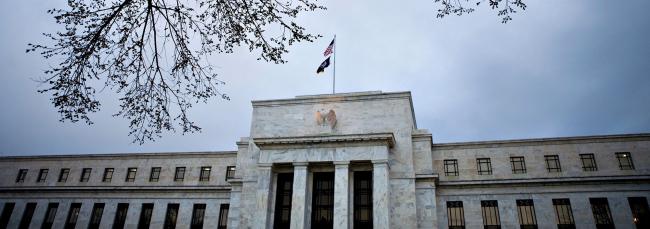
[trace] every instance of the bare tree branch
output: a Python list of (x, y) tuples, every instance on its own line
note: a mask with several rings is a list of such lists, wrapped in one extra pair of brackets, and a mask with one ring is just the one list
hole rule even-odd
[(321, 36), (309, 33), (294, 21), (300, 13), (326, 9), (310, 0), (297, 0), (282, 2), (275, 0), (200, 0), (190, 1), (168, 0), (69, 0), (67, 9), (53, 9), (48, 11), (64, 29), (56, 34), (43, 34), (52, 40), (53, 45), (29, 44), (28, 52), (38, 51), (44, 58), (61, 60), (58, 66), (45, 70), (46, 78), (42, 81), (48, 86), (38, 92), (51, 94), (53, 104), (61, 115), (60, 121), (92, 123), (88, 115), (99, 110), (100, 105), (91, 82), (97, 81), (102, 82), (120, 96), (120, 109), (115, 115), (130, 120), (130, 135), (134, 137), (134, 142), (141, 143), (159, 138), (163, 132), (179, 129), (185, 134), (202, 130), (189, 118), (188, 111), (196, 102), (205, 102), (212, 97), (230, 98), (218, 88), (225, 83), (218, 79), (211, 66), (205, 61), (207, 56), (216, 53), (232, 53), (236, 47), (243, 46), (258, 55), (258, 59), (276, 63), (284, 63), (283, 55), (287, 52), (287, 47), (296, 42), (312, 41)]

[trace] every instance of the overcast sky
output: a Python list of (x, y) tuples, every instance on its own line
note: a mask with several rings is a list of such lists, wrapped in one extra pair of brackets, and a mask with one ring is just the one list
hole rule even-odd
[(315, 70), (323, 59), (322, 53), (336, 32), (337, 38), (337, 92), (373, 91), (412, 91), (418, 127), (432, 132), (434, 142), (449, 142), (650, 132), (650, 0), (609, 1), (599, 0), (526, 0), (529, 8), (504, 26), (494, 11), (483, 8), (467, 16), (436, 19), (433, 0), (395, 1), (323, 1), (328, 10), (301, 17), (299, 21), (315, 33), (323, 34), (326, 38), (290, 47), (287, 64), (279, 65), (257, 61), (256, 56), (245, 52), (229, 55), (215, 55), (209, 59), (227, 85), (221, 89), (233, 98), (229, 101), (216, 99), (193, 108), (190, 115), (203, 129), (202, 133), (186, 135), (172, 134), (156, 141), (142, 145), (132, 144), (127, 121), (110, 116), (116, 111), (115, 95), (107, 90), (100, 95), (103, 103), (101, 112), (92, 115), (94, 125), (60, 123), (58, 114), (50, 103), (48, 96), (35, 92), (40, 86), (31, 79), (42, 77), (44, 69), (53, 64), (37, 55), (25, 53), (26, 44), (45, 40), (40, 34), (55, 28), (54, 20), (44, 11), (64, 4), (63, 0), (22, 0), (4, 2), (0, 12), (0, 155), (68, 154), (235, 150), (238, 138), (249, 135), (252, 110), (250, 100), (288, 98), (298, 95), (330, 93), (331, 79), (329, 72), (316, 77)]

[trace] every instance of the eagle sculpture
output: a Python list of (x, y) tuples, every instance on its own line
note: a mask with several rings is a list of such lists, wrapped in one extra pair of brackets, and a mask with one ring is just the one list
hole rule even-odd
[(328, 110), (330, 111), (326, 114), (323, 114), (319, 111), (316, 112), (316, 120), (318, 124), (319, 125), (323, 126), (328, 125), (332, 128), (334, 128), (337, 122), (336, 115), (337, 114), (333, 111), (335, 110)]

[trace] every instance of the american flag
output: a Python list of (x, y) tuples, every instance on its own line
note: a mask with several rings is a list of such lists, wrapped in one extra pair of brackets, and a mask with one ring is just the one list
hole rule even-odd
[(327, 56), (333, 53), (333, 49), (335, 44), (335, 41), (334, 38), (324, 52), (324, 56)]

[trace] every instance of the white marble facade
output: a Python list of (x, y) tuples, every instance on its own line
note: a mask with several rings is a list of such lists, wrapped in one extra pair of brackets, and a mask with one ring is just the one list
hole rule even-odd
[[(288, 173), (292, 175), (290, 228), (318, 228), (312, 221), (315, 173), (333, 173), (332, 228), (355, 228), (355, 173), (360, 172), (370, 173), (372, 178), (372, 228), (449, 228), (447, 201), (462, 201), (464, 213), (463, 224), (466, 228), (478, 228), (484, 225), (481, 207), (482, 200), (497, 200), (501, 228), (520, 228), (516, 200), (529, 199), (534, 201), (537, 228), (557, 228), (557, 217), (552, 203), (552, 199), (569, 198), (576, 228), (592, 228), (596, 225), (590, 206), (589, 198), (607, 198), (616, 228), (634, 228), (634, 218), (627, 197), (650, 197), (650, 134), (641, 134), (436, 144), (428, 130), (418, 129), (410, 92), (362, 92), (330, 95), (300, 96), (290, 99), (254, 101), (250, 136), (241, 138), (237, 143), (238, 151), (228, 152), (170, 153), (8, 157), (0, 158), (0, 209), (7, 203), (15, 203), (14, 208), (8, 219), (7, 228), (19, 228), (26, 203), (38, 203), (29, 226), (33, 228), (41, 228), (48, 203), (60, 203), (53, 228), (62, 228), (66, 221), (70, 203), (83, 203), (76, 228), (85, 228), (89, 223), (93, 203), (106, 203), (100, 228), (112, 228), (118, 202), (130, 204), (125, 228), (137, 228), (142, 204), (151, 202), (154, 206), (151, 222), (151, 228), (162, 228), (169, 203), (180, 205), (176, 228), (190, 228), (193, 205), (206, 204), (204, 228), (216, 228), (221, 216), (221, 204), (229, 204), (227, 228), (274, 228), (279, 174)], [(598, 168), (594, 171), (584, 171), (580, 154), (593, 154)], [(549, 172), (545, 160), (546, 155), (557, 155), (561, 166), (560, 171)], [(526, 172), (513, 173), (510, 157), (524, 157)], [(622, 169), (615, 154), (623, 152), (633, 158), (634, 167)], [(477, 158), (490, 158), (490, 174), (479, 175)], [(457, 174), (446, 172), (445, 160), (457, 161)], [(113, 181), (102, 182), (104, 168), (114, 168)], [(128, 168), (137, 168), (138, 172), (133, 182), (124, 181)], [(70, 168), (69, 179), (63, 183), (57, 179), (62, 168)], [(80, 182), (82, 168), (93, 168), (88, 182)], [(200, 181), (201, 167), (211, 167), (209, 180)], [(177, 167), (186, 167), (185, 178), (179, 182), (175, 177)], [(159, 180), (151, 181), (150, 169), (161, 167)], [(49, 176), (43, 181), (37, 181), (40, 169), (49, 169)], [(17, 175), (21, 169), (28, 169), (25, 179), (18, 182)], [(226, 174), (228, 166), (236, 166), (236, 174), (228, 178)]]

